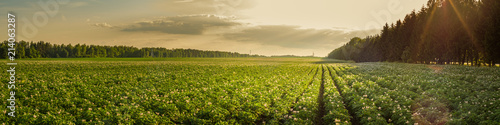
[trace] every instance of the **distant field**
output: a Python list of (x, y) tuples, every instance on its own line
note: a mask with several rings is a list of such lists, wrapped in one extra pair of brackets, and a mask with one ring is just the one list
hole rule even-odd
[(18, 59), (17, 61), (25, 62), (38, 61), (155, 61), (176, 62), (191, 63), (195, 62), (204, 63), (211, 63), (218, 64), (223, 63), (228, 64), (228, 62), (247, 62), (260, 63), (264, 62), (283, 63), (307, 63), (327, 61), (347, 62), (348, 61), (336, 60), (324, 60), (318, 57), (271, 57), (247, 57), (249, 58), (242, 57), (237, 58), (48, 58)]
[[(500, 68), (459, 66), (455, 65), (434, 65), (391, 63), (355, 63), (337, 60), (329, 60), (318, 58), (272, 58), (261, 57), (257, 58), (84, 58), (28, 59), (19, 60), (16, 69), (17, 80), (16, 87), (16, 118), (12, 119), (6, 115), (9, 110), (5, 108), (8, 104), (7, 100), (10, 96), (7, 86), (0, 87), (0, 98), (4, 107), (0, 109), (5, 115), (0, 116), (0, 123), (11, 124), (192, 124), (395, 124), (490, 124), (500, 124)], [(2, 83), (8, 83), (8, 77), (6, 60), (0, 67), (4, 69)]]

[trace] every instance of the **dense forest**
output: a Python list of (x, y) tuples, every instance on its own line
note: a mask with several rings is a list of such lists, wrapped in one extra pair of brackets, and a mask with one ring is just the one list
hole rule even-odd
[(481, 65), (492, 65), (500, 62), (500, 16), (500, 0), (429, 0), (426, 6), (422, 7), (418, 12), (413, 11), (405, 17), (403, 21), (399, 20), (395, 23), (391, 24), (385, 24), (380, 34), (363, 38), (354, 37), (348, 43), (332, 51), (328, 56), (330, 58), (348, 60), (353, 60), (357, 62), (368, 62), (381, 61), (398, 62), (421, 63), (455, 64), (480, 66)]
[[(178, 49), (154, 48), (140, 48), (125, 46), (106, 46), (92, 45), (78, 44), (74, 45), (74, 46), (70, 44), (66, 45), (62, 44), (63, 45), (52, 44), (42, 41), (36, 42), (32, 42), (20, 41), (15, 44), (16, 54), (16, 58), (83, 58), (90, 57), (88, 58), (105, 57), (172, 57), (256, 57), (260, 55), (241, 54), (233, 52), (211, 51), (207, 51), (192, 49)], [(7, 54), (8, 42), (4, 41), (0, 46), (0, 58), (7, 59)]]

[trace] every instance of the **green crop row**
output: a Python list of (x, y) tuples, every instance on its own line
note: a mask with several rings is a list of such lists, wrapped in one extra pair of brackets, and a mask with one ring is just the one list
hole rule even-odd
[[(305, 59), (301, 60), (290, 58), (250, 58), (248, 59), (192, 59), (152, 61), (87, 61), (69, 60), (64, 61), (50, 60), (26, 60), (16, 66), (16, 118), (6, 115), (10, 110), (6, 108), (0, 108), (4, 115), (0, 116), (0, 123), (13, 124), (399, 124), (500, 124), (500, 70), (496, 68), (443, 65), (404, 64), (394, 63), (314, 63)], [(6, 86), (0, 88), (0, 104), (4, 107), (8, 106), (9, 90)], [(9, 79), (1, 79), (2, 83), (7, 83)], [(0, 68), (7, 69), (7, 65), (1, 65)], [(2, 78), (7, 78), (9, 74), (5, 73)]]
[(456, 66), (452, 65), (438, 66), (444, 68), (441, 70), (433, 70), (427, 65), (416, 65), (385, 63), (378, 63), (376, 64), (369, 63), (365, 64), (357, 64), (358, 67), (350, 71), (358, 75), (363, 79), (376, 81), (377, 84), (383, 87), (382, 91), (393, 91), (390, 97), (404, 97), (413, 100), (411, 104), (412, 117), (416, 122), (423, 123), (431, 123), (440, 124), (444, 123), (453, 124), (498, 124), (500, 121), (500, 114), (498, 114), (500, 105), (500, 93), (497, 92), (500, 90), (500, 70), (497, 68)]
[(351, 124), (350, 120), (351, 118), (347, 110), (343, 101), (343, 97), (340, 94), (332, 78), (336, 76), (335, 72), (331, 70), (331, 66), (326, 66), (325, 69), (325, 94), (324, 98), (325, 106), (327, 113), (323, 118), (325, 122), (326, 123), (331, 124), (333, 125), (338, 123), (341, 124)]
[[(288, 112), (294, 101), (303, 91), (304, 86), (311, 80), (306, 73), (311, 69), (309, 65), (292, 64), (286, 65), (236, 65), (232, 64), (224, 65), (179, 64), (174, 62), (72, 62), (47, 61), (43, 62), (31, 62), (23, 63), (18, 67), (31, 67), (19, 71), (17, 102), (19, 113), (15, 119), (10, 118), (5, 115), (0, 117), (0, 122), (23, 124), (62, 124), (66, 123), (85, 124), (112, 124), (116, 123), (135, 124), (203, 124), (230, 123), (251, 124), (259, 122), (275, 123), (280, 121)], [(0, 98), (5, 101), (8, 97), (6, 88), (0, 88)], [(0, 111), (5, 113), (7, 109), (3, 108)], [(6, 105), (6, 101), (1, 102)]]
[(348, 104), (347, 108), (351, 110), (355, 116), (354, 120), (362, 124), (388, 124), (389, 120), (384, 118), (384, 112), (382, 111), (380, 105), (382, 104), (374, 103), (378, 100), (386, 98), (384, 95), (379, 95), (375, 93), (372, 93), (375, 89), (372, 84), (362, 83), (357, 81), (356, 76), (349, 73), (345, 71), (344, 67), (333, 67), (338, 76), (334, 78), (335, 82), (338, 84), (343, 95), (346, 95), (344, 101)]

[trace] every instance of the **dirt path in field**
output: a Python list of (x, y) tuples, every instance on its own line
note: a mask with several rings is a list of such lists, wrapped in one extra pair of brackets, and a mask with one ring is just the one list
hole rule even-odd
[(435, 73), (440, 73), (443, 68), (444, 67), (439, 66), (429, 65), (427, 67), (434, 70)]
[[(334, 75), (332, 72), (332, 70), (328, 69), (330, 71), (330, 75), (334, 83), (334, 84), (342, 99), (342, 102), (344, 106), (348, 111), (348, 114), (351, 116), (350, 121), (352, 125), (360, 125), (360, 124), (359, 120), (360, 121), (354, 113), (354, 111), (348, 103), (346, 103), (346, 100), (345, 95), (342, 94), (342, 91), (340, 87), (337, 82), (335, 82), (334, 78), (336, 77), (334, 76), (339, 76), (338, 72), (337, 71)], [(335, 70), (334, 68), (333, 70)]]
[(317, 102), (318, 104), (318, 109), (316, 117), (314, 123), (317, 125), (321, 125), (325, 124), (323, 118), (325, 116), (326, 112), (325, 108), (325, 104), (323, 100), (324, 96), (324, 92), (325, 74), (325, 70), (323, 64), (322, 66), (321, 83)]
[(423, 125), (443, 125), (447, 123), (450, 119), (449, 117), (450, 115), (450, 109), (446, 108), (449, 107), (444, 103), (439, 101), (435, 98), (429, 97), (422, 97), (422, 99), (417, 99), (415, 104), (412, 105), (411, 109), (413, 113), (412, 116), (416, 124), (417, 123)]

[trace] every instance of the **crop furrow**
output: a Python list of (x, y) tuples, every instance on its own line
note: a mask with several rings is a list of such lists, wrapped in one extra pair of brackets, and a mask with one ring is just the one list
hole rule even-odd
[[(306, 88), (313, 83), (313, 82), (316, 77), (318, 73), (318, 70), (320, 69), (316, 69), (316, 72), (310, 81), (307, 87)], [(306, 89), (305, 89), (296, 99), (294, 103), (297, 103), (298, 102), (300, 97), (303, 96), (304, 92), (305, 94)], [(290, 110), (289, 113), (290, 114), (291, 114)], [(294, 106), (290, 107), (293, 108), (293, 107)]]
[[(342, 102), (344, 106), (347, 110), (349, 115), (350, 115), (350, 121), (352, 124), (353, 125), (360, 125), (359, 120), (356, 116), (354, 112), (354, 110), (353, 110), (351, 105), (348, 104), (350, 103), (345, 103), (348, 101), (345, 96), (345, 95), (342, 94), (343, 91), (342, 90), (338, 83), (335, 80), (335, 76), (332, 72), (332, 69), (334, 70), (336, 70), (332, 68), (328, 68), (329, 72), (330, 70), (330, 74), (331, 78), (335, 81), (333, 81), (335, 86), (336, 86), (337, 90), (339, 93), (343, 101)], [(337, 77), (339, 75), (338, 72), (339, 71), (335, 71)]]
[(315, 120), (315, 124), (319, 125), (323, 125), (324, 123), (323, 119), (321, 119), (325, 116), (326, 112), (325, 108), (325, 104), (323, 100), (324, 96), (324, 92), (325, 76), (325, 71), (324, 66), (321, 67), (322, 71), (321, 78), (321, 83), (319, 91), (318, 98), (317, 102), (318, 106), (317, 116)]
[[(296, 97), (294, 102), (292, 106), (291, 105), (289, 109), (291, 109), (293, 110), (288, 110), (287, 116), (293, 116), (294, 112), (293, 109), (295, 109), (297, 108), (297, 104), (299, 103), (300, 98), (304, 96), (304, 94), (309, 90), (307, 89), (312, 89), (310, 88), (309, 88), (313, 83), (315, 80), (317, 76), (318, 78), (319, 67), (317, 68), (313, 68), (312, 71), (315, 72), (308, 84), (304, 87), (302, 92), (301, 92), (299, 96)], [(291, 120), (289, 119), (291, 117), (289, 117), (287, 118), (286, 118), (282, 120), (281, 121), (282, 124), (286, 124), (284, 123), (288, 120), (286, 119)], [(313, 120), (312, 118), (311, 120)]]

